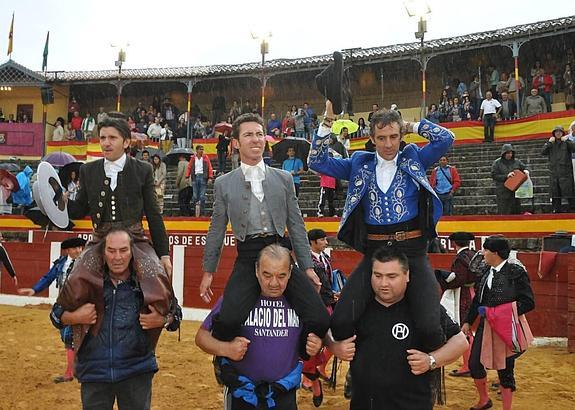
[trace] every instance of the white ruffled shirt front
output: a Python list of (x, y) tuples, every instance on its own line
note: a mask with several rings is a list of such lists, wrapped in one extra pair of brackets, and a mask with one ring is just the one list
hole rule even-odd
[(261, 203), (264, 198), (264, 193), (262, 183), (263, 180), (265, 180), (265, 164), (262, 159), (257, 165), (252, 166), (246, 164), (242, 162), (240, 166), (243, 173), (247, 182), (250, 182), (252, 192)]
[(126, 161), (126, 154), (124, 153), (118, 160), (114, 161), (110, 161), (106, 159), (104, 161), (104, 169), (106, 177), (110, 178), (110, 187), (113, 192), (117, 186), (117, 177), (118, 173), (122, 171), (125, 165)]

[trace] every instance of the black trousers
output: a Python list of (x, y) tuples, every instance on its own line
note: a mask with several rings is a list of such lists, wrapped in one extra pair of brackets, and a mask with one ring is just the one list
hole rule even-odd
[(440, 311), (439, 288), (432, 268), (427, 257), (427, 240), (422, 237), (403, 241), (385, 241), (369, 242), (368, 249), (363, 259), (350, 276), (343, 289), (339, 300), (331, 317), (331, 330), (335, 340), (343, 340), (354, 335), (357, 324), (361, 318), (369, 302), (373, 300), (374, 294), (371, 284), (372, 265), (371, 258), (374, 251), (379, 247), (393, 246), (405, 254), (409, 260), (410, 280), (407, 288), (406, 295), (416, 330), (426, 343), (420, 347), (430, 352), (442, 345), (444, 341), (444, 336), (440, 324)]
[(333, 188), (321, 187), (320, 192), (320, 200), (318, 206), (318, 213), (322, 214), (326, 203), (327, 202), (328, 207), (328, 211), (327, 216), (331, 217), (335, 215), (335, 208), (334, 203), (335, 189)]
[[(484, 323), (485, 319), (481, 317), (480, 323), (476, 332), (471, 351), (469, 361), (469, 367), (472, 379), (484, 379), (487, 375), (485, 368), (480, 361), (483, 335)], [(517, 354), (506, 358), (506, 368), (502, 370), (497, 370), (500, 384), (503, 388), (509, 388), (515, 391), (516, 387), (514, 375), (514, 369), (515, 359), (521, 354)]]
[[(262, 292), (255, 274), (255, 264), (260, 250), (273, 243), (279, 243), (283, 239), (277, 236), (259, 238), (237, 243), (238, 255), (232, 272), (225, 289), (223, 301), (219, 314), (214, 317), (212, 333), (215, 338), (224, 341), (229, 341), (239, 334), (242, 325), (257, 302)], [(294, 265), (292, 269), (291, 276), (284, 294), (292, 307), (296, 312), (304, 326), (301, 339), (304, 344), (308, 333), (313, 333), (320, 337), (324, 336), (329, 327), (329, 315), (319, 295), (313, 287), (306, 274)]]
[(496, 122), (496, 118), (495, 114), (485, 114), (483, 119), (484, 123), (484, 141), (493, 142), (494, 140), (494, 130)]
[(515, 215), (521, 213), (521, 203), (519, 199), (515, 197), (515, 192), (509, 190), (503, 187), (504, 188), (497, 188), (496, 193), (497, 213), (501, 215)]
[(95, 383), (87, 382), (81, 383), (81, 397), (83, 410), (112, 410), (117, 397), (118, 410), (149, 410), (151, 406), (151, 397), (153, 372), (149, 372), (115, 383)]
[(191, 216), (192, 214), (191, 204), (192, 194), (192, 187), (189, 186), (178, 191), (178, 200), (180, 211), (180, 216)]
[(575, 201), (572, 172), (571, 173), (563, 176), (550, 176), (550, 192), (552, 203), (552, 208), (554, 213), (560, 213), (564, 211), (562, 204), (562, 199), (566, 198), (568, 202), (568, 207), (567, 212), (571, 212), (575, 211)]

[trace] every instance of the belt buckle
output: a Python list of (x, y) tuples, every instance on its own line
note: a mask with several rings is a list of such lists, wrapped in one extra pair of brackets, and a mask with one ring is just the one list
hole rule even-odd
[(405, 231), (399, 231), (394, 234), (396, 242), (397, 241), (403, 241), (407, 240), (407, 232)]

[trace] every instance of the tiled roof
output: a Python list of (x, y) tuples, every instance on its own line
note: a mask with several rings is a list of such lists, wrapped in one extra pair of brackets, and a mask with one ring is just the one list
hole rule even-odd
[[(558, 31), (575, 31), (575, 16), (571, 16), (557, 19), (521, 25), (490, 31), (434, 40), (426, 41), (425, 48), (436, 53), (467, 49), (488, 44), (500, 43), (506, 40), (524, 38), (534, 38)], [(218, 65), (172, 68), (126, 69), (122, 71), (122, 80), (140, 80), (213, 77), (227, 77), (259, 74), (261, 67), (259, 63), (250, 63), (231, 65)], [(420, 48), (420, 42), (402, 44), (353, 50), (354, 62), (409, 58), (417, 54)], [(319, 68), (328, 64), (332, 58), (332, 54), (292, 59), (275, 59), (266, 62), (266, 71), (271, 73), (291, 70), (295, 71), (313, 67)], [(119, 73), (115, 70), (97, 70), (93, 71), (77, 71), (61, 72), (57, 74), (57, 80), (67, 82), (103, 81), (116, 80)]]
[(0, 83), (4, 86), (37, 86), (45, 84), (43, 73), (37, 73), (17, 63), (13, 60), (9, 59), (8, 61), (0, 65)]

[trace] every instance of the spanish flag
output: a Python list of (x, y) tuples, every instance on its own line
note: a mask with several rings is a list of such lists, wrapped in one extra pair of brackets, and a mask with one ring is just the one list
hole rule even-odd
[(13, 48), (13, 38), (14, 20), (14, 12), (13, 14), (10, 29), (9, 34), (9, 38), (7, 55), (11, 56)]

